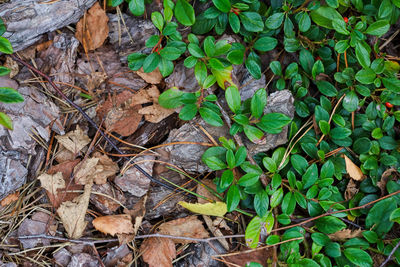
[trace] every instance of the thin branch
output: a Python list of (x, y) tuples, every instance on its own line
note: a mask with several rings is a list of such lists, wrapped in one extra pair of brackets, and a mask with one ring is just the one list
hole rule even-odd
[(389, 254), (388, 256), (385, 260), (379, 267), (383, 267), (387, 265), (386, 264), (391, 260), (391, 258), (398, 248), (399, 248), (400, 244), (400, 240), (399, 240), (395, 247), (392, 250)]
[[(125, 154), (125, 152), (121, 151), (115, 143), (105, 134), (80, 106), (76, 104), (66, 96), (58, 86), (54, 83), (50, 77), (39, 70), (18, 57), (15, 54), (10, 55), (12, 59), (27, 67), (27, 68), (41, 76), (49, 82), (49, 83), (62, 98), (70, 105), (80, 112), (83, 117), (99, 132), (102, 136), (117, 152), (121, 154)], [(134, 164), (134, 167), (150, 180), (155, 183), (171, 190), (175, 190), (175, 188), (156, 179), (139, 166)]]

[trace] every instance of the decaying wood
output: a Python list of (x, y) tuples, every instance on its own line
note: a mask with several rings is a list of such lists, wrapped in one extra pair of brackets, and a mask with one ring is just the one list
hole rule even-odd
[(27, 1), (14, 0), (9, 2), (1, 4), (0, 1), (0, 16), (4, 21), (7, 27), (7, 31), (4, 35), (4, 37), (8, 38), (12, 44), (15, 52), (21, 50), (31, 45), (40, 39), (42, 34), (56, 30), (78, 21), (83, 16), (84, 12), (96, 2), (95, 0), (74, 0), (52, 1), (35, 0)]

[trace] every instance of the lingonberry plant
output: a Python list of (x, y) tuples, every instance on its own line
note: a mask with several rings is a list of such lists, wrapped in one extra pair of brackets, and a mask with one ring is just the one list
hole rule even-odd
[[(379, 266), (389, 254), (396, 263), (400, 265), (400, 250), (392, 250), (399, 241), (396, 233), (400, 219), (400, 184), (397, 180), (400, 164), (398, 129), (400, 118), (400, 86), (398, 57), (385, 49), (397, 33), (392, 27), (400, 18), (400, 0), (329, 0), (325, 1), (291, 0), (282, 1), (234, 0), (199, 1), (195, 11), (194, 4), (185, 0), (164, 0), (163, 13), (155, 12), (150, 17), (159, 34), (150, 37), (143, 53), (132, 53), (128, 58), (130, 69), (150, 72), (158, 68), (164, 77), (174, 72), (174, 62), (183, 59), (185, 67), (192, 68), (199, 85), (196, 91), (187, 92), (177, 88), (169, 88), (159, 97), (159, 103), (166, 108), (180, 108), (179, 117), (183, 120), (191, 120), (198, 115), (207, 123), (214, 127), (229, 126), (232, 139), (220, 138), (220, 146), (210, 147), (201, 158), (210, 170), (217, 171), (214, 180), (218, 193), (224, 193), (228, 212), (235, 211), (239, 207), (244, 210), (253, 210), (254, 218), (248, 218), (245, 236), (247, 245), (253, 249), (263, 243), (270, 245), (280, 243), (278, 253), (270, 260), (283, 266)], [(240, 85), (233, 79), (235, 66), (244, 66), (252, 77), (259, 80), (265, 73), (270, 77), (269, 90), (289, 90), (295, 98), (295, 115), (293, 119), (282, 113), (265, 113), (268, 97), (266, 88), (258, 88), (252, 97), (243, 101), (240, 94)], [(252, 158), (244, 145), (238, 143), (242, 137), (255, 144), (262, 143), (269, 134), (280, 134), (286, 126), (289, 143), (267, 153), (259, 153)], [(129, 0), (129, 7), (134, 15), (144, 14), (144, 0)], [(273, 59), (265, 63), (261, 58), (269, 53)], [(180, 24), (190, 28), (191, 32), (183, 34)], [(115, 6), (121, 4), (120, 0), (111, 2)]]
[[(24, 100), (22, 96), (19, 92), (12, 88), (8, 87), (0, 87), (0, 102), (7, 103), (14, 103), (23, 102)], [(6, 32), (6, 28), (2, 19), (0, 17), (0, 53), (8, 54), (12, 54), (13, 50), (11, 44), (8, 39), (2, 36)], [(0, 111), (0, 124), (7, 128), (11, 130), (13, 129), (12, 122), (11, 118), (5, 113)], [(4, 66), (0, 66), (0, 76), (4, 76), (10, 74), (10, 69)]]

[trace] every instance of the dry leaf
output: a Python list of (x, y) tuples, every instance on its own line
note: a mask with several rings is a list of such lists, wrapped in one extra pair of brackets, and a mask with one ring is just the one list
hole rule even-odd
[[(209, 235), (202, 223), (196, 216), (190, 216), (174, 220), (164, 223), (159, 226), (159, 233), (164, 234), (176, 236), (188, 237), (193, 238), (205, 238), (209, 237)], [(184, 240), (174, 239), (173, 241), (176, 243), (190, 243), (193, 241), (188, 240)]]
[(93, 175), (95, 172), (95, 168), (99, 160), (99, 158), (89, 158), (84, 160), (80, 163), (74, 168), (74, 172), (75, 182), (82, 185), (88, 184), (92, 184), (93, 182)]
[(170, 239), (166, 238), (150, 238), (145, 240), (142, 244), (140, 248), (140, 252), (144, 261), (149, 264), (149, 267), (172, 267), (172, 260), (176, 258), (176, 251), (174, 242)]
[(222, 258), (226, 263), (227, 266), (246, 266), (250, 262), (256, 262), (266, 267), (269, 266), (267, 262), (268, 260), (272, 258), (273, 251), (272, 248), (264, 248), (266, 249), (254, 250), (245, 250), (240, 252), (242, 253), (229, 256), (223, 256)]
[(194, 213), (203, 214), (201, 215), (217, 216), (221, 217), (225, 215), (227, 212), (227, 207), (226, 203), (218, 201), (219, 202), (209, 203), (190, 203), (182, 201), (181, 200), (178, 204)]
[(58, 141), (60, 143), (68, 150), (75, 154), (76, 154), (82, 150), (86, 145), (90, 143), (90, 140), (88, 136), (82, 131), (78, 125), (77, 124), (76, 129), (76, 130), (68, 132), (68, 133), (62, 136), (57, 136), (56, 138)]
[(345, 155), (343, 155), (346, 165), (346, 170), (348, 174), (349, 174), (351, 178), (357, 181), (361, 181), (365, 179), (365, 177), (360, 168), (356, 165)]
[[(201, 181), (204, 184), (198, 184), (196, 189), (196, 193), (207, 198), (208, 199), (214, 201), (220, 201), (220, 199), (210, 192), (211, 191), (207, 189), (207, 187), (215, 191), (216, 193), (216, 186), (214, 182), (210, 179), (205, 179)], [(210, 202), (202, 198), (198, 197), (197, 199), (198, 203), (208, 203)]]
[(17, 63), (9, 56), (6, 57), (6, 61), (3, 65), (8, 68), (10, 69), (9, 77), (12, 78), (16, 76), (19, 72), (19, 67)]
[(136, 105), (134, 106), (127, 106), (123, 108), (117, 107), (119, 108), (113, 108), (109, 111), (105, 120), (105, 124), (107, 131), (111, 132), (115, 132), (123, 136), (128, 136), (135, 132), (138, 127), (140, 122), (143, 116), (138, 112), (142, 106), (140, 105)]
[(168, 109), (164, 108), (157, 104), (153, 104), (153, 105), (142, 108), (137, 113), (145, 115), (145, 120), (152, 123), (158, 123), (175, 112), (175, 110), (173, 109)]
[(352, 199), (354, 195), (358, 193), (359, 189), (356, 186), (356, 184), (353, 179), (350, 179), (349, 183), (347, 185), (345, 193), (345, 199), (348, 200)]
[(385, 193), (386, 187), (387, 182), (389, 181), (393, 174), (398, 175), (399, 173), (396, 169), (392, 168), (386, 170), (382, 173), (381, 178), (379, 182), (377, 182), (377, 186), (379, 187), (381, 191), (381, 192), (382, 197)]
[(146, 212), (146, 207), (145, 207), (147, 200), (148, 196), (146, 195), (143, 197), (142, 197), (140, 201), (133, 206), (132, 210), (124, 210), (124, 213), (130, 214), (132, 218), (134, 218), (135, 223), (134, 224), (134, 232), (132, 232), (136, 235), (137, 232), (142, 223), (142, 221)]
[(109, 111), (114, 107), (119, 107), (123, 104), (131, 100), (131, 99), (134, 95), (133, 93), (127, 90), (126, 90), (115, 96), (111, 96), (103, 103), (97, 107), (96, 111), (97, 115), (101, 121), (102, 119), (106, 117)]
[(149, 73), (147, 73), (143, 72), (143, 68), (142, 68), (136, 72), (140, 77), (148, 83), (153, 84), (159, 84), (163, 78), (158, 68), (157, 68), (153, 71)]
[(133, 226), (131, 220), (131, 216), (126, 214), (121, 214), (123, 215), (113, 215), (98, 217), (94, 219), (92, 223), (95, 228), (100, 232), (114, 236), (117, 234), (130, 234), (134, 232)]
[(98, 2), (97, 2), (89, 9), (87, 14), (81, 18), (81, 20), (77, 23), (75, 36), (85, 48), (89, 50), (93, 50), (101, 46), (104, 42), (107, 37), (109, 32), (108, 21), (108, 17), (104, 11), (100, 6)]
[(336, 241), (344, 241), (344, 240), (362, 236), (362, 231), (361, 229), (353, 230), (348, 229), (344, 229), (335, 233), (331, 234), (328, 235), (331, 240)]
[(88, 207), (91, 190), (91, 184), (87, 184), (89, 185), (85, 185), (84, 193), (71, 201), (67, 201), (62, 203), (58, 209), (57, 212), (63, 224), (63, 225), (67, 232), (69, 237), (75, 239), (80, 238), (82, 235), (87, 223), (84, 219)]
[(16, 193), (9, 194), (8, 196), (1, 200), (0, 205), (1, 206), (3, 207), (8, 205), (17, 200), (18, 200), (20, 193), (18, 192), (14, 192)]
[(45, 173), (41, 174), (38, 178), (41, 182), (41, 186), (53, 195), (57, 195), (57, 190), (65, 188), (65, 181), (61, 172), (57, 172), (56, 174), (50, 175)]
[(66, 149), (66, 148), (61, 145), (60, 146), (60, 147), (56, 153), (55, 156), (56, 161), (59, 163), (63, 163), (68, 161), (72, 161), (76, 158), (76, 154)]
[(135, 105), (149, 103), (158, 103), (158, 98), (160, 94), (158, 88), (154, 85), (149, 87), (148, 88), (142, 89), (136, 92), (129, 101), (129, 105), (133, 106)]

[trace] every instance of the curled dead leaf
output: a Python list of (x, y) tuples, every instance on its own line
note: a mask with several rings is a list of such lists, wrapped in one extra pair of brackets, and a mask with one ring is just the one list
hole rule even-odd
[(133, 226), (131, 220), (131, 216), (126, 214), (123, 214), (119, 215), (113, 215), (98, 217), (92, 221), (93, 225), (100, 232), (114, 236), (117, 234), (130, 234), (134, 232)]
[(75, 36), (85, 48), (89, 50), (93, 50), (101, 46), (104, 42), (108, 35), (109, 31), (108, 23), (109, 19), (104, 10), (99, 6), (101, 5), (97, 2), (89, 9), (87, 14), (81, 18), (81, 20), (77, 23)]
[(399, 175), (399, 173), (396, 169), (392, 168), (391, 168), (386, 170), (382, 173), (381, 178), (379, 182), (377, 182), (377, 186), (379, 187), (381, 191), (381, 192), (382, 197), (385, 193), (386, 187), (386, 185), (392, 176), (398, 177)]
[(344, 229), (335, 233), (331, 234), (328, 235), (331, 240), (336, 241), (342, 241), (353, 238), (362, 236), (362, 230), (360, 229), (354, 230), (348, 229)]
[(144, 241), (141, 246), (140, 249), (141, 254), (144, 261), (149, 264), (149, 267), (172, 267), (172, 260), (176, 258), (176, 250), (174, 242), (170, 239), (166, 238), (149, 238)]
[(347, 172), (351, 178), (357, 181), (361, 181), (365, 179), (365, 177), (360, 168), (355, 164), (345, 155), (343, 155), (344, 159), (345, 159), (346, 169)]
[(74, 168), (75, 174), (75, 180), (77, 184), (88, 184), (93, 182), (97, 184), (104, 184), (107, 182), (107, 178), (112, 176), (116, 174), (119, 170), (118, 165), (112, 161), (109, 157), (105, 155), (101, 155), (99, 152), (94, 154), (95, 157), (90, 158), (83, 161)]
[(38, 178), (41, 182), (41, 186), (53, 195), (57, 195), (57, 189), (61, 189), (65, 188), (65, 181), (61, 172), (58, 172), (52, 175), (45, 173), (41, 174)]
[(354, 195), (358, 193), (359, 189), (356, 186), (356, 184), (353, 179), (350, 179), (349, 183), (347, 185), (345, 193), (345, 200), (349, 200), (353, 198)]
[(66, 134), (62, 136), (55, 136), (59, 143), (60, 143), (68, 150), (73, 153), (76, 154), (82, 150), (86, 145), (90, 143), (90, 139), (89, 138), (81, 129), (77, 124), (75, 131), (71, 131)]

